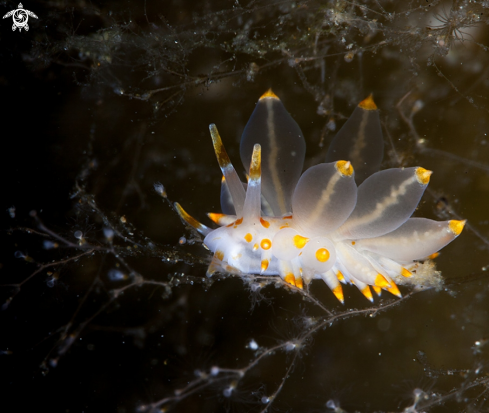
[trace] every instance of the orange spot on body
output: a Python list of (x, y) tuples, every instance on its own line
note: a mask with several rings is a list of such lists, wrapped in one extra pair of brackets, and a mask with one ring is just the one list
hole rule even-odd
[(272, 244), (270, 240), (268, 239), (263, 239), (260, 244), (260, 245), (263, 250), (267, 250), (271, 248)]
[(270, 224), (271, 223), (267, 221), (260, 217), (260, 222), (263, 227), (268, 228), (269, 228)]
[(326, 262), (328, 261), (330, 257), (330, 253), (329, 252), (326, 248), (321, 248), (316, 251), (316, 259), (320, 262)]
[(224, 252), (220, 250), (218, 250), (214, 255), (214, 257), (221, 261), (223, 260), (224, 256)]
[(244, 237), (244, 238), (248, 243), (252, 241), (253, 238), (251, 234), (249, 233), (247, 233)]
[(287, 216), (282, 217), (282, 219), (291, 219), (294, 217), (291, 215)]

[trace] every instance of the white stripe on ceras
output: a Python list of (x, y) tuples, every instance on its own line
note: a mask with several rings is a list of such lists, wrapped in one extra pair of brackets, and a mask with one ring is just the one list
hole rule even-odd
[(285, 198), (279, 175), (279, 171), (277, 165), (279, 149), (273, 121), (274, 114), (273, 105), (273, 98), (266, 98), (267, 116), (267, 126), (269, 138), (270, 150), (268, 157), (268, 166), (270, 170), (273, 186), (277, 192), (277, 196), (276, 198), (279, 205), (281, 216), (287, 213), (285, 202)]
[(317, 202), (315, 207), (313, 211), (312, 210), (308, 217), (308, 222), (317, 222), (318, 219), (325, 219), (325, 211), (327, 211), (326, 207), (335, 191), (335, 187), (341, 177), (341, 173), (335, 173), (331, 178), (328, 183), (325, 189), (319, 194)]
[(355, 168), (362, 164), (362, 158), (363, 160), (362, 151), (366, 146), (367, 142), (365, 131), (368, 120), (368, 111), (361, 109), (363, 113), (362, 114), (362, 118), (359, 129), (358, 137), (350, 153), (350, 159), (346, 159), (353, 164)]
[(406, 194), (407, 190), (407, 187), (415, 181), (417, 182), (416, 176), (415, 172), (411, 177), (405, 180), (398, 188), (392, 187), (390, 195), (380, 202), (377, 202), (375, 209), (371, 213), (354, 219), (354, 225), (357, 226), (371, 223), (377, 221), (384, 214), (386, 209), (396, 204), (402, 199), (399, 198)]

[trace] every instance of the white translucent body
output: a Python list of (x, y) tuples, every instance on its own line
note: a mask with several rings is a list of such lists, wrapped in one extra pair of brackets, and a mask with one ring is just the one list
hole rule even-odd
[[(340, 130), (334, 142), (328, 157), (334, 158), (336, 153), (353, 153), (356, 160), (341, 159), (311, 167), (301, 175), (303, 164), (305, 144), (299, 127), (286, 111), (281, 102), (273, 93), (267, 92), (260, 100), (243, 134), (241, 146), (241, 158), (249, 168), (249, 178), (247, 186), (241, 183), (225, 152), (215, 126), (210, 126), (217, 157), (225, 178), (220, 196), (224, 214), (210, 214), (211, 218), (222, 227), (211, 230), (187, 215), (178, 204), (177, 209), (184, 220), (205, 235), (204, 245), (214, 253), (208, 276), (219, 270), (249, 274), (278, 275), (291, 284), (301, 288), (313, 279), (322, 279), (342, 303), (344, 298), (340, 282), (354, 284), (369, 300), (373, 300), (369, 285), (379, 295), (382, 288), (396, 295), (401, 295), (392, 278), (400, 276), (409, 277), (414, 261), (423, 259), (442, 248), (460, 234), (464, 221), (438, 222), (420, 218), (410, 218), (427, 186), (431, 172), (419, 167), (391, 169), (373, 173), (372, 169), (378, 168), (384, 150), (379, 118), (375, 105), (370, 97), (361, 103), (345, 126), (348, 133)], [(371, 156), (373, 161), (360, 166), (362, 173), (361, 184), (357, 187), (353, 168), (362, 154)], [(354, 145), (354, 150), (349, 152), (345, 144)]]

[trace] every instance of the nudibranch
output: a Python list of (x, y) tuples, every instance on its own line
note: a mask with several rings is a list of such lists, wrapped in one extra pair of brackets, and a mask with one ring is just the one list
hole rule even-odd
[(373, 301), (372, 288), (379, 296), (383, 288), (396, 296), (401, 294), (394, 280), (411, 277), (419, 264), (453, 240), (461, 233), (466, 221), (451, 220), (439, 222), (423, 218), (411, 218), (429, 182), (432, 172), (421, 167), (394, 168), (378, 171), (383, 158), (383, 140), (378, 110), (371, 95), (360, 103), (332, 141), (324, 163), (312, 167), (302, 173), (305, 154), (305, 141), (300, 128), (274, 93), (270, 90), (261, 96), (243, 132), (240, 147), (241, 161), (248, 172), (246, 184), (241, 181), (226, 152), (216, 126), (212, 123), (209, 128), (218, 162), (223, 174), (221, 189), (221, 213), (207, 214), (220, 228), (211, 229), (187, 214), (179, 204), (175, 202), (175, 208), (183, 220), (205, 236), (204, 246), (214, 253), (207, 272), (208, 277), (217, 271), (276, 276), (301, 289), (313, 279), (322, 279), (341, 303), (345, 302), (341, 283), (355, 285), (368, 300)]

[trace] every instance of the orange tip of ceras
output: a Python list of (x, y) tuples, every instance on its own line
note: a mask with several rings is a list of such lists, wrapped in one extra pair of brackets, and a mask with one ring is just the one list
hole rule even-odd
[(221, 168), (224, 168), (231, 164), (231, 162), (222, 142), (222, 140), (215, 124), (210, 124), (209, 129), (211, 136), (216, 156), (219, 164)]
[(402, 295), (399, 289), (395, 283), (393, 282), (391, 282), (391, 286), (384, 289), (386, 290), (392, 294), (397, 296), (400, 298), (402, 298)]
[(344, 304), (344, 294), (341, 285), (338, 285), (332, 289), (332, 291), (336, 298), (343, 304)]
[(207, 213), (208, 216), (214, 223), (219, 224), (220, 220), (227, 215), (220, 213)]
[(375, 281), (375, 285), (376, 287), (385, 288), (390, 287), (390, 284), (382, 274), (377, 274)]
[(368, 285), (363, 289), (362, 288), (361, 292), (369, 301), (373, 302), (373, 296), (371, 291)]
[(377, 107), (373, 99), (373, 94), (370, 94), (367, 98), (361, 101), (358, 106), (363, 109), (366, 110), (377, 110)]
[(335, 275), (336, 275), (337, 278), (340, 282), (345, 283), (346, 283), (345, 277), (344, 276), (341, 272), (341, 271), (338, 270)]
[(272, 98), (279, 99), (277, 95), (273, 92), (271, 88), (270, 87), (259, 99), (259, 100), (267, 98)]
[(462, 231), (465, 225), (466, 221), (467, 220), (450, 220), (449, 223), (449, 229), (454, 235), (459, 236)]
[(382, 290), (382, 288), (380, 287), (375, 286), (371, 286), (372, 288), (378, 296), (381, 296)]
[(181, 206), (178, 202), (174, 202), (174, 207), (181, 219), (194, 228), (202, 234), (206, 234), (206, 233), (209, 229), (187, 213)]
[(427, 185), (428, 184), (430, 180), (430, 176), (431, 176), (433, 172), (424, 168), (420, 167), (417, 167), (415, 173), (416, 173), (416, 177), (419, 183), (423, 185)]
[(292, 274), (290, 273), (286, 275), (284, 279), (285, 281), (286, 282), (294, 286), (296, 286), (295, 276)]
[(342, 160), (336, 162), (335, 166), (338, 172), (343, 176), (352, 176), (354, 171), (350, 161), (346, 161)]

